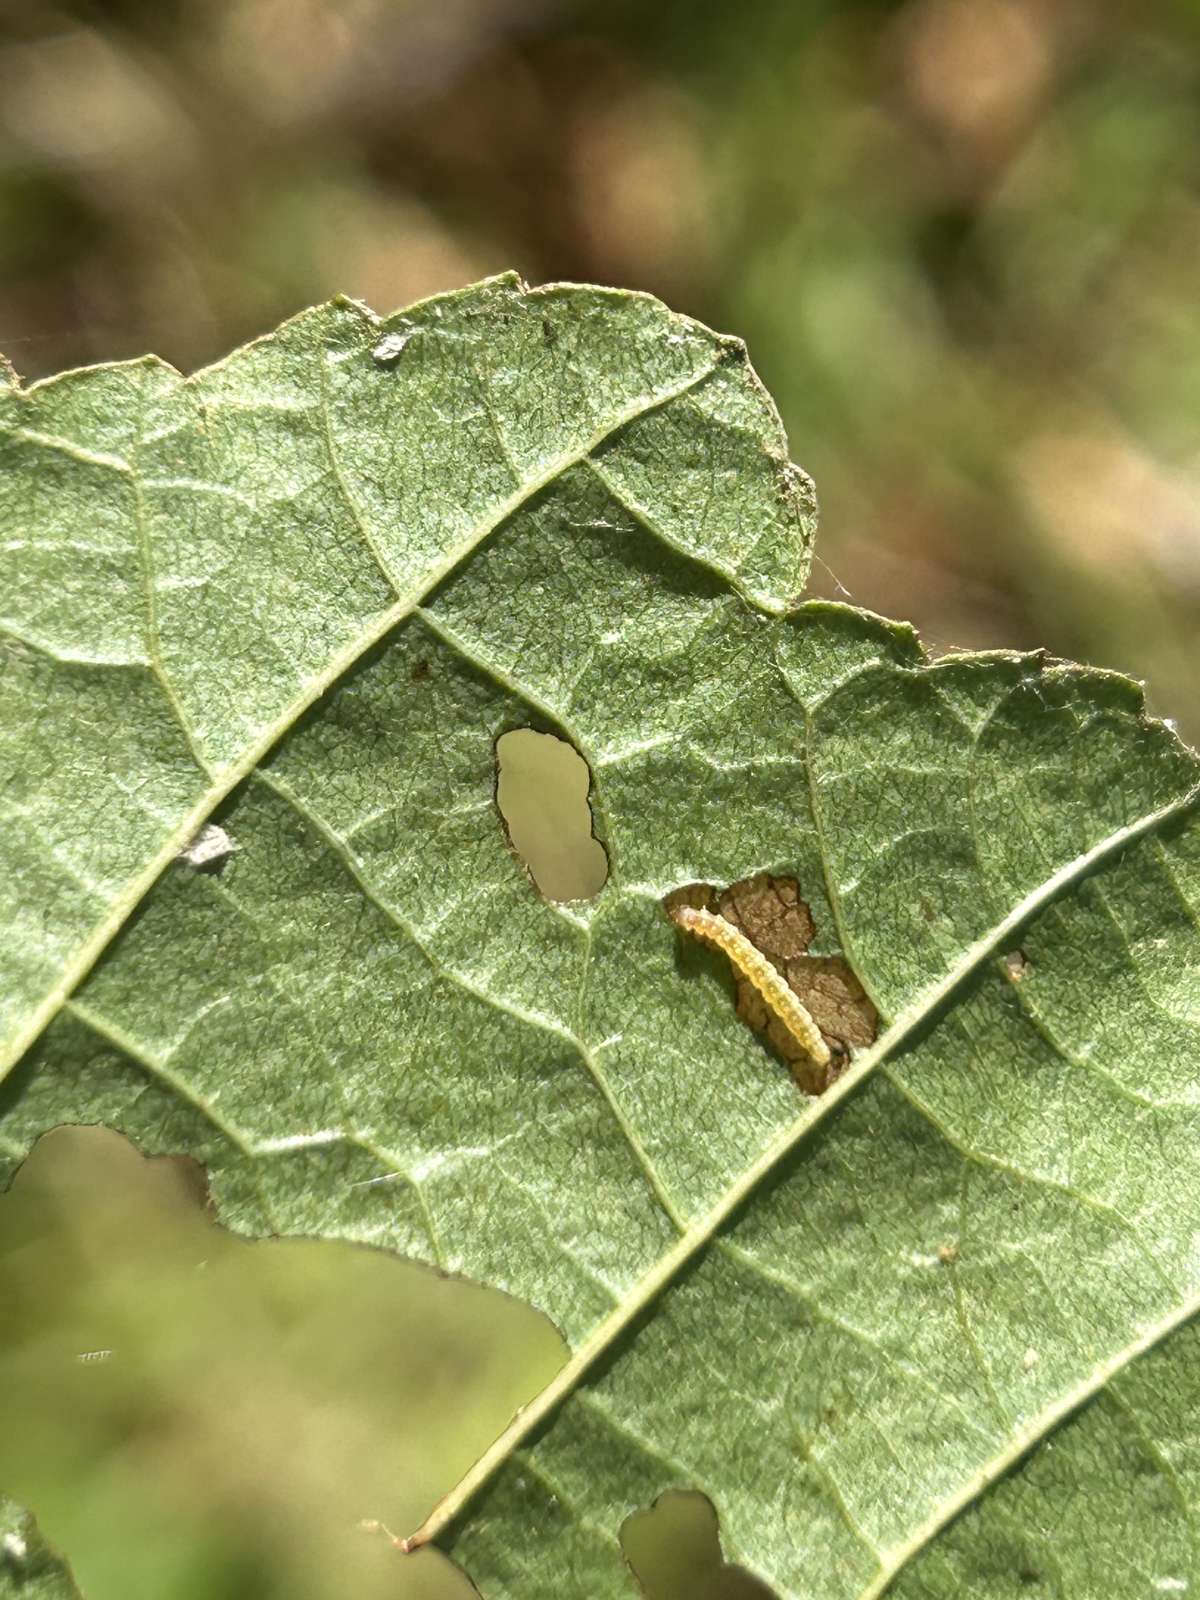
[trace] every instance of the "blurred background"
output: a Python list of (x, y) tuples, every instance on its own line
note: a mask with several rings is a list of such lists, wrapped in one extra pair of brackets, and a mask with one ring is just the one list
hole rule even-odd
[(1200, 503), (1196, 421), (1200, 371), (1200, 6), (1193, 0), (909, 0), (901, 5), (786, 0), (510, 0), (0, 0), (0, 346), (25, 375), (152, 350), (190, 370), (310, 302), (344, 290), (383, 311), (510, 266), (534, 282), (566, 277), (645, 288), (723, 330), (741, 334), (783, 413), (795, 457), (815, 476), (824, 512), (814, 588), (917, 623), (931, 648), (1040, 645), (1147, 679), (1153, 707), (1200, 740), (1196, 649), (1200, 627)]
[[(0, 348), (24, 375), (153, 350), (188, 370), (337, 290), (386, 310), (511, 266), (535, 282), (572, 277), (643, 288), (747, 342), (823, 502), (814, 590), (915, 621), (931, 649), (1040, 646), (1146, 679), (1151, 707), (1200, 741), (1200, 294), (1200, 5), (1194, 0), (845, 0), (122, 0), (0, 0)], [(97, 1579), (93, 1596), (332, 1596), (348, 1546), (297, 1541), (328, 1489), (309, 1457), (353, 1481), (357, 1505), (400, 1472), (392, 1425), (413, 1385), (403, 1339), (355, 1345), (360, 1330), (404, 1318), (395, 1262), (334, 1292), (328, 1255), (283, 1274), (228, 1267), (260, 1434), (277, 1436), (250, 1467), (237, 1440), (212, 1440), (212, 1417), (175, 1450), (177, 1425), (144, 1400), (209, 1367), (221, 1332), (199, 1316), (171, 1274), (196, 1275), (195, 1200), (155, 1201), (162, 1228), (179, 1232), (182, 1267), (140, 1256), (133, 1314), (109, 1281), (122, 1218), (140, 1214), (128, 1153), (112, 1145), (91, 1154), (94, 1193), (114, 1196), (113, 1233), (82, 1244), (67, 1170), (47, 1155), (39, 1200), (0, 1199), (0, 1266), (9, 1274), (35, 1213), (46, 1270), (21, 1279), (25, 1322), (0, 1321), (0, 1404), (32, 1392), (44, 1330), (66, 1324), (83, 1349), (100, 1301), (118, 1318), (136, 1404), (106, 1400), (78, 1439), (84, 1384), (62, 1385), (63, 1416), (24, 1425), (24, 1452), (5, 1443), (0, 1488), (39, 1496), (101, 1571), (132, 1544), (109, 1502), (139, 1484), (144, 1549), (161, 1539), (172, 1577)], [(510, 1328), (497, 1311), (497, 1362), (443, 1340), (468, 1419), (428, 1457), (404, 1434), (417, 1497), (495, 1429), (495, 1417), (558, 1356), (541, 1324)], [(309, 1303), (304, 1362), (280, 1375), (278, 1297)], [(238, 1456), (241, 1515), (213, 1501), (213, 1451)], [(169, 1375), (149, 1331), (200, 1327)], [(388, 1563), (348, 1587), (360, 1595), (412, 1593)], [(649, 1557), (638, 1568), (655, 1600), (672, 1592), (663, 1564)], [(288, 1417), (303, 1416), (304, 1458), (286, 1446)], [(191, 1457), (205, 1468), (149, 1471), (145, 1461)], [(191, 1515), (198, 1530), (182, 1556), (176, 1528)]]

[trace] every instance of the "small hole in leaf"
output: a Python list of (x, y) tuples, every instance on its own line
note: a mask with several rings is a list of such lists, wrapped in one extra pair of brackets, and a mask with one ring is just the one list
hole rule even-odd
[(607, 855), (593, 833), (593, 820), (589, 802), (590, 773), (586, 762), (568, 741), (529, 729), (516, 729), (501, 736), (497, 743), (497, 803), (513, 847), (521, 858), (541, 893), (552, 901), (593, 899), (608, 878)]
[(743, 1568), (725, 1561), (721, 1550), (716, 1511), (707, 1497), (699, 1492), (671, 1490), (659, 1497), (650, 1509), (632, 1514), (622, 1525), (620, 1535), (623, 1552), (647, 1600), (773, 1600), (774, 1591)]

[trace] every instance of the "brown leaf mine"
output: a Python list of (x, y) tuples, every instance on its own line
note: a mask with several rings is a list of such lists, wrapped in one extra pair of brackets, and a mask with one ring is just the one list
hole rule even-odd
[[(726, 951), (734, 965), (738, 1016), (768, 1041), (788, 1065), (800, 1087), (812, 1095), (821, 1094), (845, 1069), (853, 1051), (871, 1045), (879, 1029), (876, 1010), (847, 962), (840, 956), (810, 956), (807, 952), (816, 932), (812, 914), (795, 879), (759, 874), (718, 891), (709, 885), (690, 885), (665, 897), (664, 908), (673, 920)], [(736, 944), (708, 925), (694, 927), (685, 907), (716, 919), (736, 934)], [(758, 954), (759, 962), (745, 957), (746, 942)], [(817, 1045), (805, 1025), (810, 1025), (821, 1041)]]

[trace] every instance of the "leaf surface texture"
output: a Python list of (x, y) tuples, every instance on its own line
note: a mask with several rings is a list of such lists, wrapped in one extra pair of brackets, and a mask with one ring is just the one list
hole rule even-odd
[[(550, 1314), (576, 1353), (554, 1390), (531, 1407), (431, 1526), (489, 1599), (630, 1595), (620, 1523), (667, 1488), (702, 1488), (718, 1506), (725, 1554), (796, 1600), (1169, 1593), (1200, 1578), (1193, 1533), (1199, 1407), (1190, 1319), (1200, 1293), (1196, 763), (1120, 677), (1008, 653), (926, 660), (910, 630), (841, 606), (799, 604), (814, 526), (813, 498), (740, 347), (640, 296), (567, 286), (531, 292), (505, 277), (381, 321), (347, 301), (315, 309), (186, 382), (153, 360), (89, 370), (0, 395), (0, 754), (4, 802), (0, 1159), (12, 1171), (41, 1131), (60, 1122), (106, 1122), (149, 1151), (185, 1152), (204, 1162), (221, 1219), (239, 1231), (363, 1240), (506, 1289)], [(726, 886), (762, 870), (797, 878), (816, 925), (812, 954), (848, 960), (882, 1017), (880, 1038), (822, 1099), (809, 1101), (736, 1015), (721, 958), (680, 942), (661, 897), (692, 881)], [(495, 807), (496, 739), (518, 726), (559, 734), (585, 756), (610, 877), (595, 900), (561, 907), (541, 899), (509, 845)], [(233, 847), (216, 870), (199, 870), (179, 853), (210, 823)]]

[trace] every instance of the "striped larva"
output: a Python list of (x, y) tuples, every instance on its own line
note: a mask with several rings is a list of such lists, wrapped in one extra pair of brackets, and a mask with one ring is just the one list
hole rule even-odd
[(792, 1036), (819, 1066), (827, 1066), (831, 1059), (830, 1050), (811, 1015), (773, 964), (731, 923), (723, 917), (683, 903), (671, 909), (668, 914), (678, 926), (726, 954), (738, 971), (752, 984), (768, 1007)]

